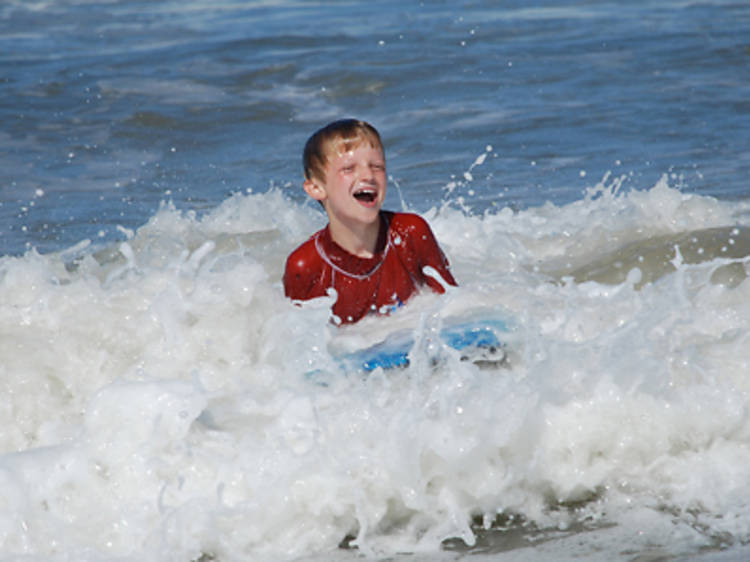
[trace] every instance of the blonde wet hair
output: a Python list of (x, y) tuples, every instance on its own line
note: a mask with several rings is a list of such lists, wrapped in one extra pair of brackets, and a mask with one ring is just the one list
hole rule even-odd
[(380, 149), (384, 153), (381, 139), (377, 130), (367, 122), (349, 118), (335, 121), (318, 130), (309, 138), (304, 147), (303, 160), (304, 176), (308, 180), (315, 178), (325, 181), (325, 167), (328, 161), (328, 155), (334, 151), (338, 153), (346, 152), (355, 148), (362, 142), (369, 142), (372, 147)]

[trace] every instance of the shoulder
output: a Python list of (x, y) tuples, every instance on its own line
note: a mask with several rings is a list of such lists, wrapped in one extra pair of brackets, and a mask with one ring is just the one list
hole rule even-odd
[(320, 257), (315, 245), (315, 237), (319, 234), (316, 233), (290, 253), (286, 262), (286, 273), (299, 275), (310, 271), (320, 261)]
[(390, 221), (390, 235), (392, 240), (405, 242), (407, 247), (415, 251), (423, 251), (423, 249), (437, 244), (435, 237), (429, 225), (425, 219), (418, 215), (413, 213), (392, 213)]
[(423, 233), (431, 233), (431, 230), (426, 220), (414, 213), (396, 212), (392, 213), (388, 213), (391, 230), (406, 235), (413, 235)]
[(283, 278), (284, 289), (286, 296), (293, 299), (306, 300), (320, 295), (316, 294), (315, 286), (323, 273), (323, 262), (316, 248), (316, 238), (320, 233), (316, 233), (293, 251), (287, 258)]

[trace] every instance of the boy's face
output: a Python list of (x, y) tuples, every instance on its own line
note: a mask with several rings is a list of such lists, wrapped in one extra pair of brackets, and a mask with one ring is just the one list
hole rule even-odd
[(335, 144), (329, 152), (325, 169), (325, 178), (314, 178), (305, 181), (304, 188), (310, 196), (322, 202), (331, 222), (336, 222), (355, 228), (359, 225), (369, 225), (377, 221), (386, 193), (387, 184), (385, 159), (381, 148), (372, 146), (368, 140), (364, 139), (347, 151), (337, 152)]

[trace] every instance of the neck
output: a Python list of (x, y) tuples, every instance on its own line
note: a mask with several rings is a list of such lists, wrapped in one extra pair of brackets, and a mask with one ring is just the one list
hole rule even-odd
[(339, 246), (353, 255), (363, 258), (372, 258), (375, 254), (382, 219), (379, 217), (374, 223), (351, 226), (336, 222), (329, 222), (329, 230), (332, 240)]

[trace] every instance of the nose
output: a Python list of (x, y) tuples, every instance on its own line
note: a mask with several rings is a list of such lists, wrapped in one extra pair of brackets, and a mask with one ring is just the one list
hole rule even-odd
[(370, 182), (374, 181), (374, 172), (368, 163), (364, 163), (360, 165), (359, 176), (361, 180)]

